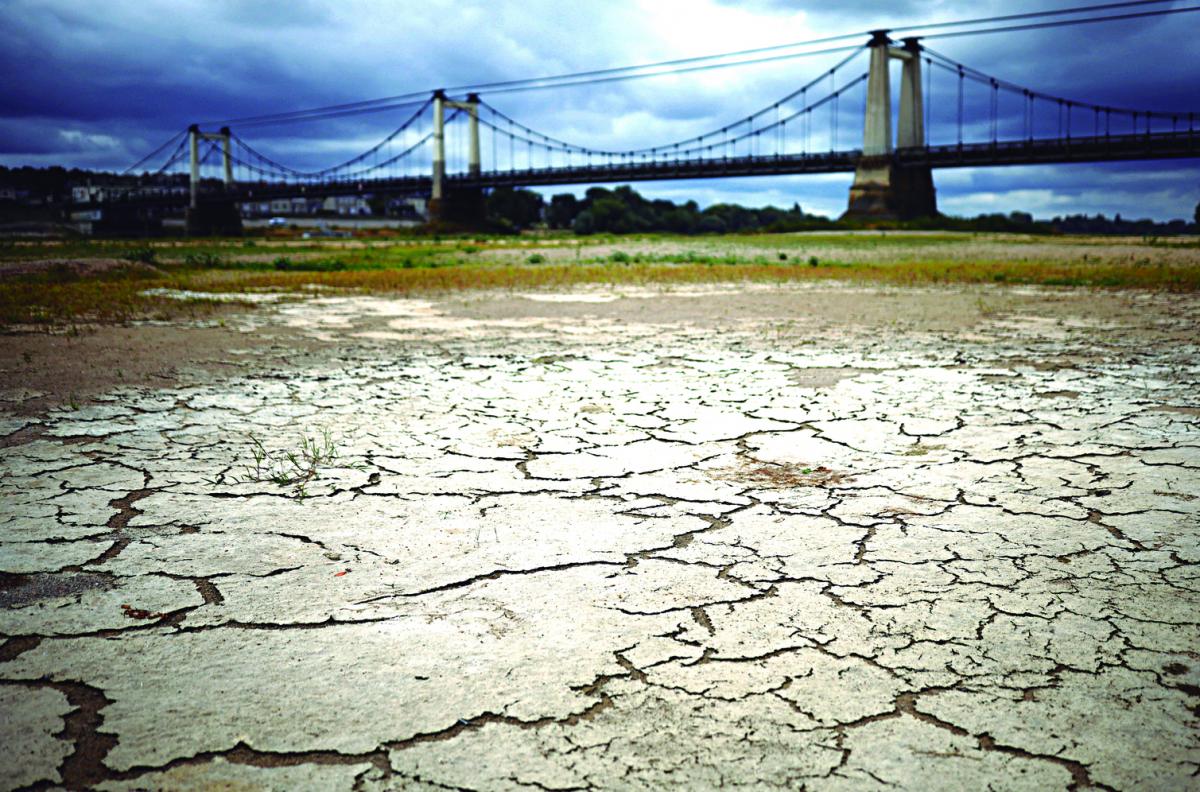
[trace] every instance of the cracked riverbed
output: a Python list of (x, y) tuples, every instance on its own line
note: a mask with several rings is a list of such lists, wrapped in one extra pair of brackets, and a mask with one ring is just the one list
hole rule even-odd
[(599, 290), (444, 298), (317, 297), (225, 316), (221, 371), (186, 359), (160, 384), (108, 385), (83, 404), (26, 409), (44, 395), (10, 378), (0, 402), (0, 789), (608, 789), (621, 788), (1186, 789), (1200, 784), (1200, 385), (1197, 297), (1042, 290), (892, 289), (826, 285), (657, 292)]

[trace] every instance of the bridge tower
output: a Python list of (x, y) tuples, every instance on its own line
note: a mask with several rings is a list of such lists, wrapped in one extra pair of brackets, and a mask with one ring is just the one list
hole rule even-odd
[(431, 196), (429, 211), (431, 220), (444, 220), (471, 225), (483, 223), (485, 212), (482, 190), (477, 187), (460, 188), (451, 192), (446, 189), (445, 156), (445, 113), (447, 109), (464, 111), (468, 118), (468, 178), (478, 178), (481, 174), (479, 119), (479, 95), (474, 93), (468, 94), (466, 101), (449, 100), (441, 88), (433, 93), (433, 165)]
[(226, 191), (231, 191), (234, 184), (232, 161), (231, 132), (228, 127), (223, 127), (216, 133), (201, 132), (198, 125), (192, 124), (188, 131), (189, 157), (189, 203), (186, 213), (186, 230), (188, 235), (240, 235), (242, 231), (241, 219), (232, 197), (224, 197), (203, 203), (199, 202), (199, 189), (201, 180), (199, 147), (202, 140), (217, 142), (222, 146), (223, 184)]
[(850, 192), (848, 210), (843, 217), (860, 218), (908, 218), (937, 215), (936, 197), (930, 168), (926, 165), (899, 165), (894, 158), (889, 67), (892, 60), (902, 61), (900, 102), (895, 149), (924, 148), (925, 140), (921, 63), (921, 46), (918, 38), (904, 38), (902, 47), (894, 46), (885, 29), (873, 32), (869, 43), (870, 61), (862, 154)]

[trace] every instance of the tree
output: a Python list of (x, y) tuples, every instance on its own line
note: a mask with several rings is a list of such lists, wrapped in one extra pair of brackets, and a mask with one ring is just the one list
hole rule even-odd
[(596, 229), (592, 213), (590, 210), (584, 210), (578, 214), (573, 222), (572, 227), (576, 234), (583, 235), (589, 235), (595, 233)]
[(1194, 211), (1194, 221), (1197, 226), (1200, 226), (1200, 203), (1197, 203), (1196, 207)]
[(527, 190), (503, 187), (493, 190), (487, 199), (487, 214), (490, 219), (497, 222), (507, 223), (516, 228), (526, 228), (541, 220), (544, 200), (540, 194)]
[(627, 233), (638, 229), (632, 213), (627, 205), (618, 197), (614, 195), (607, 195), (593, 202), (590, 211), (595, 230), (600, 232)]
[(546, 221), (551, 228), (562, 229), (571, 228), (581, 209), (580, 202), (572, 193), (553, 195), (546, 213)]

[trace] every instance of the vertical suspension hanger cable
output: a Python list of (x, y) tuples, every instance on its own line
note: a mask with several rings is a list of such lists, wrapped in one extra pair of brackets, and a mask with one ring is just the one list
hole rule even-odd
[(991, 131), (992, 145), (996, 146), (998, 138), (998, 83), (993, 79), (991, 83), (990, 109), (991, 117)]
[(777, 160), (782, 150), (782, 132), (780, 124), (780, 117), (779, 104), (775, 103), (775, 128), (776, 134), (775, 151)]
[(832, 96), (830, 119), (831, 123), (830, 134), (830, 153), (834, 152), (836, 149), (838, 111), (838, 95), (835, 91)]
[(964, 86), (964, 68), (959, 64), (958, 69), (957, 115), (957, 126), (958, 128), (957, 137), (958, 146), (961, 150), (963, 143), (964, 102), (963, 94)]
[[(804, 133), (803, 151), (806, 155), (808, 151), (808, 142), (810, 133), (809, 122), (811, 118), (810, 112), (806, 112), (802, 122), (805, 128)], [(807, 86), (801, 91), (801, 106), (807, 108), (808, 106), (806, 95), (807, 93)]]

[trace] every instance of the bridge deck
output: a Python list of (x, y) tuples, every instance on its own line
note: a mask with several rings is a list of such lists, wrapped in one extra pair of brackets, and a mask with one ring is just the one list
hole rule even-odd
[[(483, 173), (473, 178), (461, 173), (446, 176), (450, 188), (518, 187), (843, 172), (855, 171), (863, 155), (859, 149), (818, 153), (684, 160), (663, 160)], [(941, 145), (899, 150), (893, 154), (895, 163), (943, 168), (1164, 159), (1200, 158), (1200, 131), (1184, 130), (1178, 132)], [(354, 194), (427, 194), (432, 186), (430, 176), (344, 182), (334, 181), (319, 183), (240, 183), (230, 192), (203, 194), (205, 200), (263, 201), (281, 197), (319, 197)], [(187, 197), (167, 196), (141, 200), (145, 204), (180, 205)]]

